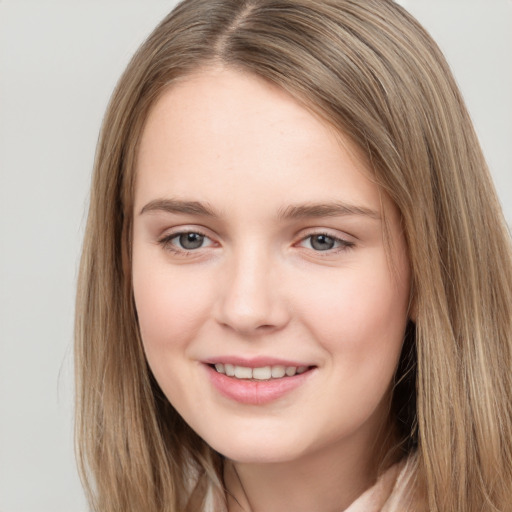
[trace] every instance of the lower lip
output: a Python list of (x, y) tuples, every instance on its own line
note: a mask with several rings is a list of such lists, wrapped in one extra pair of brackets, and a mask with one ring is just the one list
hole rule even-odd
[(309, 370), (303, 373), (290, 377), (284, 377), (279, 379), (261, 380), (263, 381), (238, 379), (221, 374), (208, 365), (205, 365), (210, 379), (214, 387), (224, 396), (239, 403), (251, 405), (261, 405), (269, 403), (278, 399), (298, 388), (311, 376), (314, 370)]

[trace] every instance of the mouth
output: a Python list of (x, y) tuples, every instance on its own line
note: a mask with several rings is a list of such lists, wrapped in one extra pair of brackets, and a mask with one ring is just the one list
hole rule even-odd
[(228, 363), (217, 363), (208, 365), (218, 373), (236, 379), (254, 381), (266, 381), (290, 378), (304, 373), (314, 368), (313, 366), (298, 366), (270, 365), (258, 367), (253, 367), (241, 366)]
[(232, 357), (227, 357), (214, 360), (205, 361), (205, 367), (211, 383), (220, 394), (233, 401), (247, 405), (262, 405), (272, 403), (306, 385), (316, 373), (317, 366), (306, 366), (297, 362), (256, 358), (248, 360)]

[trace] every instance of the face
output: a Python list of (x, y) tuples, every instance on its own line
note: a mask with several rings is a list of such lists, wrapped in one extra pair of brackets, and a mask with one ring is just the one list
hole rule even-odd
[[(358, 441), (362, 447), (371, 443), (386, 421), (389, 392), (403, 340), (409, 297), (409, 269), (399, 216), (390, 201), (369, 178), (368, 167), (356, 147), (286, 93), (256, 76), (223, 69), (208, 69), (171, 86), (153, 107), (143, 133), (137, 165), (133, 237), (133, 287), (143, 344), (150, 367), (166, 396), (183, 418), (214, 449), (235, 461), (289, 461)], [(389, 226), (390, 245), (384, 244), (383, 217)]]

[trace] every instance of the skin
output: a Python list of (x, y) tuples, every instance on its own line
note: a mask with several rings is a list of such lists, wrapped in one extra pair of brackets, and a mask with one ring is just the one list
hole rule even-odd
[[(367, 162), (353, 144), (285, 92), (258, 77), (220, 67), (204, 69), (170, 87), (155, 104), (145, 126), (138, 155), (133, 230), (133, 288), (144, 347), (150, 367), (168, 399), (189, 424), (207, 443), (227, 458), (224, 482), (239, 503), (229, 497), (230, 511), (341, 511), (376, 480), (378, 447), (389, 430), (389, 396), (408, 316), (409, 290), (409, 265), (398, 213), (388, 197), (371, 181)], [(222, 356), (279, 358), (300, 362), (310, 368), (300, 385), (277, 399), (260, 405), (240, 403), (221, 394), (210, 381), (205, 360)], [(199, 201), (215, 212), (215, 217), (199, 211), (165, 211), (164, 202)], [(292, 206), (343, 203), (344, 210), (333, 212), (302, 210), (302, 216), (283, 216)], [(184, 252), (179, 234), (188, 232), (204, 234), (200, 247)], [(387, 247), (383, 237), (383, 217), (389, 226), (390, 243)]]

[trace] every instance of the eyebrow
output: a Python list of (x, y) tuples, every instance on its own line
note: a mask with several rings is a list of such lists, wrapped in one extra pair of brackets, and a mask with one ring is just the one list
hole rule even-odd
[(291, 205), (278, 211), (278, 219), (282, 220), (291, 219), (314, 218), (323, 217), (346, 216), (364, 216), (379, 220), (381, 217), (378, 212), (367, 207), (354, 205), (338, 201), (326, 203), (316, 203), (296, 205)]
[(179, 213), (209, 217), (220, 217), (213, 207), (205, 203), (197, 201), (187, 201), (172, 199), (157, 199), (152, 201), (151, 201), (142, 208), (140, 212), (141, 215), (147, 212), (157, 211), (161, 211), (169, 213)]
[[(324, 203), (310, 203), (287, 206), (278, 210), (277, 220), (294, 220), (308, 218), (313, 218), (343, 216), (363, 216), (378, 220), (381, 218), (380, 214), (376, 211), (366, 207), (354, 205), (338, 201)], [(155, 211), (161, 211), (169, 213), (186, 214), (205, 217), (218, 218), (222, 216), (211, 206), (207, 203), (196, 201), (191, 201), (172, 199), (156, 199), (148, 203), (141, 209), (140, 214)]]

